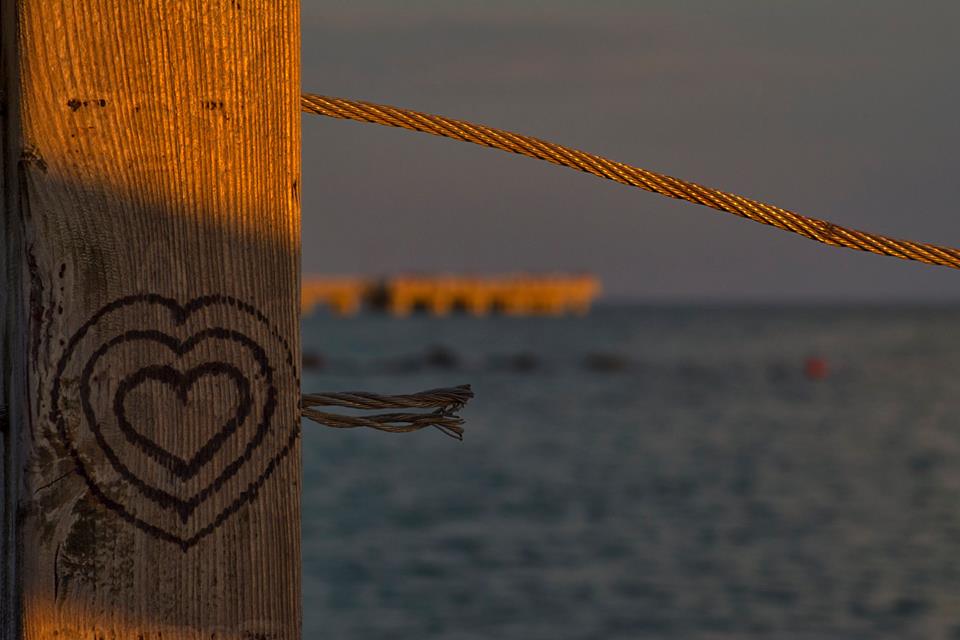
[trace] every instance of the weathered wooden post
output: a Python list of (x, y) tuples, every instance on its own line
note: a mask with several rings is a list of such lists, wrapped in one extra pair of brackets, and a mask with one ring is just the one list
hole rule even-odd
[(1, 379), (9, 419), (4, 438), (3, 638), (97, 638), (296, 638), (300, 623), (299, 280), (299, 7), (296, 0), (81, 0), (1, 0), (3, 48), (4, 334)]

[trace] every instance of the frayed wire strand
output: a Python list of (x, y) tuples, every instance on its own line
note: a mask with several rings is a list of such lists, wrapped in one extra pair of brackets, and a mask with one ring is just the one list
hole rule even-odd
[[(434, 389), (418, 393), (391, 396), (366, 392), (347, 392), (306, 394), (302, 396), (301, 413), (303, 417), (332, 428), (351, 428), (364, 427), (392, 433), (406, 433), (433, 426), (450, 437), (462, 440), (464, 431), (463, 426), (464, 420), (456, 414), (474, 396), (469, 385), (462, 385), (457, 387)], [(334, 406), (361, 410), (426, 408), (435, 411), (420, 413), (388, 413), (360, 416), (336, 414), (315, 409), (322, 406)]]

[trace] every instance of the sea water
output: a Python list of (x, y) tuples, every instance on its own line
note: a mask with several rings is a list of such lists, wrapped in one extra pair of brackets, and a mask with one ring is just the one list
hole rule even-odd
[(303, 424), (303, 551), (304, 637), (354, 639), (493, 639), (778, 638), (960, 638), (960, 309), (938, 307), (622, 307), (599, 308), (584, 318), (412, 318), (311, 316), (303, 321), (303, 347), (321, 366), (303, 372), (304, 391), (364, 390), (395, 394), (470, 382), (477, 396), (464, 411), (467, 432), (462, 444), (433, 429), (404, 435)]

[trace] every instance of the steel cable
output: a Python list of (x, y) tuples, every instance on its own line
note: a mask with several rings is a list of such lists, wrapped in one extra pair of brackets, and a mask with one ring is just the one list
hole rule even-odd
[(308, 94), (301, 95), (301, 110), (314, 114), (407, 129), (490, 147), (576, 169), (600, 177), (669, 197), (701, 205), (795, 233), (824, 244), (960, 269), (960, 250), (927, 243), (896, 239), (844, 227), (741, 196), (611, 160), (532, 137), (436, 115), (366, 102)]

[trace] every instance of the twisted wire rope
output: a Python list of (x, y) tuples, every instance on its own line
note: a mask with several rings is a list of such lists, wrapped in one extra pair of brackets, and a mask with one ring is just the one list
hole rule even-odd
[(629, 165), (529, 136), (436, 115), (367, 102), (309, 94), (301, 95), (302, 111), (320, 115), (412, 130), (489, 147), (542, 160), (655, 193), (701, 205), (791, 232), (828, 245), (847, 248), (953, 268), (960, 268), (960, 250), (928, 243), (897, 239), (841, 226), (738, 195)]
[[(367, 392), (339, 392), (304, 394), (301, 398), (301, 416), (331, 428), (355, 428), (364, 427), (392, 433), (405, 433), (433, 427), (458, 440), (463, 440), (463, 419), (456, 414), (474, 397), (470, 385), (461, 385), (456, 387), (434, 389), (412, 394), (386, 395)], [(360, 410), (393, 409), (434, 409), (429, 412), (397, 412), (368, 415), (344, 415), (319, 410), (315, 407), (330, 407), (331, 406)]]

